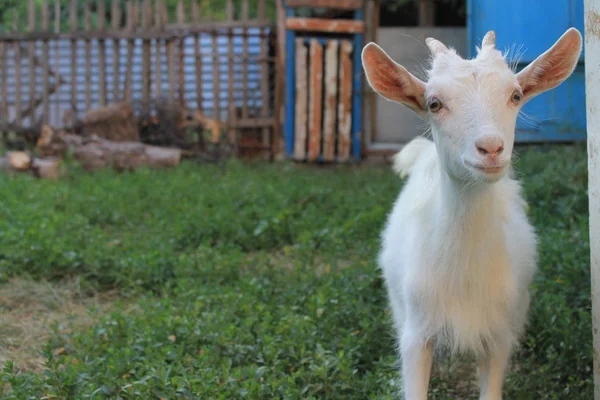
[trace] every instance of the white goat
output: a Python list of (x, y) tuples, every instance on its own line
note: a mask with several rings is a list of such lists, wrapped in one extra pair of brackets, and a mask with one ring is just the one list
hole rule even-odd
[(433, 142), (423, 138), (414, 139), (395, 156), (394, 170), (409, 178), (394, 206), (382, 236), (382, 248), (379, 261), (385, 280), (400, 345), (404, 395), (409, 400), (427, 399), (434, 345), (444, 345), (454, 352), (473, 351), (480, 361), (480, 399), (501, 400), (505, 372), (513, 349), (523, 331), (530, 302), (528, 288), (536, 269), (536, 236), (527, 218), (518, 182), (511, 178), (511, 157), (517, 116), (522, 105), (535, 96), (557, 86), (571, 75), (581, 52), (582, 38), (577, 29), (571, 28), (549, 49), (519, 73), (513, 72), (495, 45), (495, 32), (486, 33), (476, 58), (467, 61), (436, 39), (428, 38), (426, 43), (432, 54), (432, 63), (426, 84), (396, 63), (377, 44), (369, 43), (362, 51), (363, 64), (370, 86), (385, 98), (405, 105), (430, 124)]

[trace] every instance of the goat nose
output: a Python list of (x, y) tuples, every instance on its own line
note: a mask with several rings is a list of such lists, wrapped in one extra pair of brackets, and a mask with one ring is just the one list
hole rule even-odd
[(485, 138), (478, 139), (475, 143), (476, 148), (479, 153), (483, 155), (487, 155), (494, 156), (499, 155), (504, 149), (504, 144), (502, 138), (497, 138), (483, 137)]

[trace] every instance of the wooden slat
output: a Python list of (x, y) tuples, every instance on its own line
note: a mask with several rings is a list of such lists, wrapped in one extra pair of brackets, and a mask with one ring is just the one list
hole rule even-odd
[[(155, 42), (155, 96), (158, 101), (161, 97), (162, 85), (162, 45), (160, 39), (156, 39)], [(163, 28), (163, 22), (161, 12), (161, 4), (163, 0), (156, 0), (155, 4), (154, 23), (155, 28), (159, 29), (159, 30)]]
[[(214, 106), (213, 108), (214, 112), (213, 119), (218, 122), (221, 121), (220, 106), (220, 65), (220, 61), (218, 56), (213, 57), (213, 102)], [(212, 48), (213, 54), (218, 54), (218, 48), (217, 35), (215, 34), (212, 38)], [(219, 137), (215, 137), (221, 133), (216, 130), (213, 130), (213, 136), (212, 138), (213, 142), (218, 142)]]
[[(243, 66), (243, 94), (242, 115), (243, 119), (248, 117), (248, 94), (249, 90), (248, 83), (248, 62), (244, 61)], [(242, 21), (247, 21), (249, 18), (249, 9), (248, 0), (242, 0), (242, 10), (241, 17)], [(247, 59), (248, 55), (248, 40), (246, 34), (246, 29), (244, 29), (243, 42), (243, 56), (245, 60)]]
[(286, 19), (286, 28), (291, 30), (300, 31), (319, 32), (342, 33), (363, 33), (365, 29), (365, 25), (363, 21), (340, 19), (305, 18), (299, 17), (291, 17)]
[(295, 60), (296, 59), (295, 71), (296, 79), (295, 110), (294, 148), (294, 158), (297, 160), (306, 160), (306, 154), (307, 127), (308, 87), (308, 64), (307, 60), (308, 52), (302, 37), (296, 40)]
[[(150, 113), (150, 94), (151, 80), (150, 76), (151, 70), (151, 40), (145, 39), (142, 44), (142, 96), (145, 113)], [(144, 0), (142, 6), (142, 29), (147, 30), (150, 26), (150, 22), (152, 13), (150, 0)]]
[[(113, 96), (112, 101), (117, 102), (119, 98), (120, 90), (120, 42), (118, 39), (114, 39), (113, 42), (113, 87)], [(120, 28), (121, 16), (121, 9), (120, 5), (119, 0), (112, 0), (112, 7), (111, 12), (112, 26), (113, 30), (117, 30)]]
[[(106, 44), (104, 39), (100, 39), (98, 44), (99, 48), (99, 55), (98, 53), (99, 60), (99, 99), (100, 105), (104, 106), (107, 102), (106, 91)], [(97, 29), (100, 31), (104, 31), (105, 25), (105, 0), (97, 0)]]
[(362, 8), (362, 0), (288, 0), (286, 4), (289, 7), (293, 8), (300, 7), (323, 8), (327, 8), (347, 10), (354, 10)]
[(271, 116), (267, 118), (259, 118), (237, 119), (231, 122), (231, 126), (235, 128), (257, 128), (270, 127), (274, 125), (275, 121)]
[[(61, 18), (60, 12), (61, 14), (61, 7), (60, 0), (54, 0), (54, 32), (58, 34), (60, 32)], [(60, 46), (58, 41), (55, 41), (54, 52), (55, 50), (55, 55), (54, 62), (58, 70), (60, 63), (60, 57), (59, 50)], [(60, 105), (55, 108), (55, 120), (58, 121), (60, 120)]]
[[(184, 40), (180, 38), (179, 43), (178, 53), (179, 59), (178, 67), (179, 66), (178, 74), (179, 78), (179, 104), (186, 108), (185, 94), (184, 72), (184, 61), (185, 53)], [(181, 24), (185, 23), (185, 10), (183, 0), (179, 0), (177, 4), (177, 22)]]
[[(35, 113), (37, 106), (36, 100), (35, 81), (35, 69), (34, 64), (35, 46), (35, 42), (29, 42), (29, 83), (30, 109), (32, 114), (31, 119), (33, 125), (35, 121)], [(28, 25), (29, 31), (31, 32), (35, 30), (35, 0), (29, 0), (28, 9), (28, 14), (29, 18)]]
[[(127, 43), (127, 59), (126, 64), (125, 79), (124, 100), (128, 102), (131, 101), (132, 95), (132, 84), (133, 64), (133, 60), (134, 44), (133, 39), (129, 39)], [(127, 2), (127, 31), (131, 33), (134, 31), (136, 22), (136, 7), (134, 2)]]
[[(47, 123), (49, 119), (49, 72), (48, 74), (49, 66), (49, 44), (47, 40), (44, 40), (42, 46), (42, 106), (43, 110), (42, 119), (43, 123)], [(49, 32), (49, 12), (47, 0), (42, 0), (41, 9), (42, 27), (42, 31)]]
[[(32, 32), (0, 32), (0, 40), (13, 41), (50, 40), (63, 40), (78, 39), (82, 40), (93, 39), (140, 39), (149, 40), (157, 38), (168, 39), (177, 39), (197, 33), (212, 33), (216, 31), (224, 33), (229, 29), (252, 28), (271, 28), (273, 24), (269, 19), (252, 20), (244, 21), (202, 22), (201, 24), (185, 23), (186, 24), (166, 23), (162, 32), (154, 28), (132, 32), (117, 30), (113, 30), (101, 32), (97, 31), (87, 31), (57, 33), (36, 31)], [(137, 9), (137, 5), (133, 4), (132, 8)]]
[[(198, 34), (194, 35), (195, 68), (197, 109), (202, 111), (202, 58), (200, 46), (200, 39)], [(200, 23), (200, 16), (198, 3), (196, 0), (192, 0), (192, 18), (194, 23)]]
[(284, 72), (286, 68), (285, 57), (285, 10), (283, 6), (283, 0), (276, 0), (276, 27), (277, 39), (275, 69), (276, 71), (275, 84), (274, 105), (275, 123), (273, 131), (273, 137), (274, 159), (278, 159), (285, 154), (285, 147), (281, 145), (285, 143), (282, 136), (283, 128), (283, 124), (285, 113), (284, 88), (285, 90), (284, 79)]
[[(71, 76), (70, 80), (71, 90), (71, 109), (77, 113), (78, 108), (77, 99), (77, 58), (78, 60), (77, 39), (72, 39), (70, 43), (71, 49)], [(70, 4), (69, 19), (70, 29), (73, 34), (77, 31), (77, 0), (71, 0)]]
[[(234, 59), (233, 30), (229, 30), (230, 34), (228, 40), (228, 118), (228, 140), (230, 144), (235, 145), (237, 138), (236, 130), (232, 125), (235, 121), (237, 116), (236, 113), (236, 105), (234, 97)], [(235, 9), (233, 0), (228, 0), (227, 5), (227, 21), (233, 21), (235, 17)]]
[(323, 47), (316, 39), (312, 39), (310, 43), (310, 54), (309, 101), (309, 141), (308, 157), (309, 161), (315, 161), (319, 157), (321, 150), (322, 116), (322, 94), (323, 72)]
[[(261, 64), (261, 94), (262, 104), (261, 115), (266, 118), (269, 115), (270, 105), (269, 80), (269, 62), (266, 61)], [(266, 7), (265, 0), (259, 0), (258, 5), (258, 13), (257, 11), (258, 18), (266, 18)], [(268, 40), (266, 37), (261, 40), (261, 57), (265, 59), (268, 57)], [(262, 145), (270, 145), (270, 129), (266, 128), (262, 132)], [(266, 35), (266, 28), (263, 33)], [(271, 154), (274, 149), (271, 148)]]
[[(17, 126), (21, 126), (22, 122), (22, 80), (21, 65), (22, 61), (21, 56), (21, 47), (20, 43), (16, 42), (14, 43), (15, 61), (16, 64), (15, 69), (15, 90), (16, 88), (15, 99), (16, 103), (15, 110), (15, 122)], [(13, 23), (12, 27), (13, 31), (18, 31), (18, 12), (16, 8), (13, 12)], [(4, 84), (3, 87), (7, 87)]]
[(338, 58), (339, 40), (329, 40), (326, 45), (325, 62), (325, 86), (323, 144), (323, 153), (324, 161), (334, 161), (335, 153), (336, 116), (337, 107), (338, 69)]
[[(368, 97), (369, 99), (366, 109), (370, 111), (369, 119), (370, 123), (370, 144), (375, 143), (377, 139), (376, 137), (377, 133), (377, 100), (378, 96), (375, 91), (371, 90)], [(380, 0), (371, 0), (370, 3), (372, 13), (371, 34), (370, 41), (378, 43), (378, 31), (380, 16)]]
[(8, 120), (8, 104), (7, 81), (7, 63), (6, 48), (8, 43), (4, 42), (0, 42), (0, 87), (1, 91), (0, 96), (0, 126), (7, 124)]
[[(91, 43), (88, 38), (85, 43), (85, 94), (86, 92), (85, 99), (86, 110), (90, 110), (91, 106)], [(91, 7), (90, 0), (85, 0), (84, 23), (84, 28), (87, 32), (91, 30)]]
[(435, 26), (435, 2), (432, 0), (419, 0), (419, 26)]
[(341, 42), (340, 61), (340, 85), (338, 109), (338, 140), (337, 149), (339, 161), (346, 161), (349, 159), (351, 143), (352, 107), (352, 103), (353, 61), (351, 56), (353, 47), (350, 41), (345, 40)]

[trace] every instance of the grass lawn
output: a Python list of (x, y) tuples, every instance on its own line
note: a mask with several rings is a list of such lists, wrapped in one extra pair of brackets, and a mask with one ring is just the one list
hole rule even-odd
[[(385, 291), (375, 263), (380, 230), (403, 183), (385, 166), (335, 167), (329, 168), (232, 162), (224, 166), (185, 163), (177, 169), (119, 174), (108, 171), (90, 174), (76, 171), (58, 181), (37, 181), (25, 176), (0, 177), (0, 363), (0, 398), (5, 399), (392, 399), (396, 393), (396, 358)], [(529, 328), (506, 381), (506, 399), (592, 399), (592, 364), (586, 152), (584, 147), (552, 146), (520, 149), (515, 169), (523, 182), (531, 217), (539, 235), (540, 269), (534, 284)], [(470, 360), (441, 357), (432, 378), (432, 399), (477, 399), (475, 370)]]

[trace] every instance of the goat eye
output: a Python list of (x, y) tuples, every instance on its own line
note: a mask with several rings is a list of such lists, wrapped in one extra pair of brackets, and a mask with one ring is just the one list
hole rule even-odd
[(429, 110), (434, 113), (439, 111), (442, 107), (442, 105), (441, 101), (437, 98), (435, 98), (435, 97), (431, 99), (429, 103)]
[(514, 91), (512, 95), (511, 99), (513, 103), (518, 104), (521, 102), (522, 96), (520, 92), (518, 91)]

